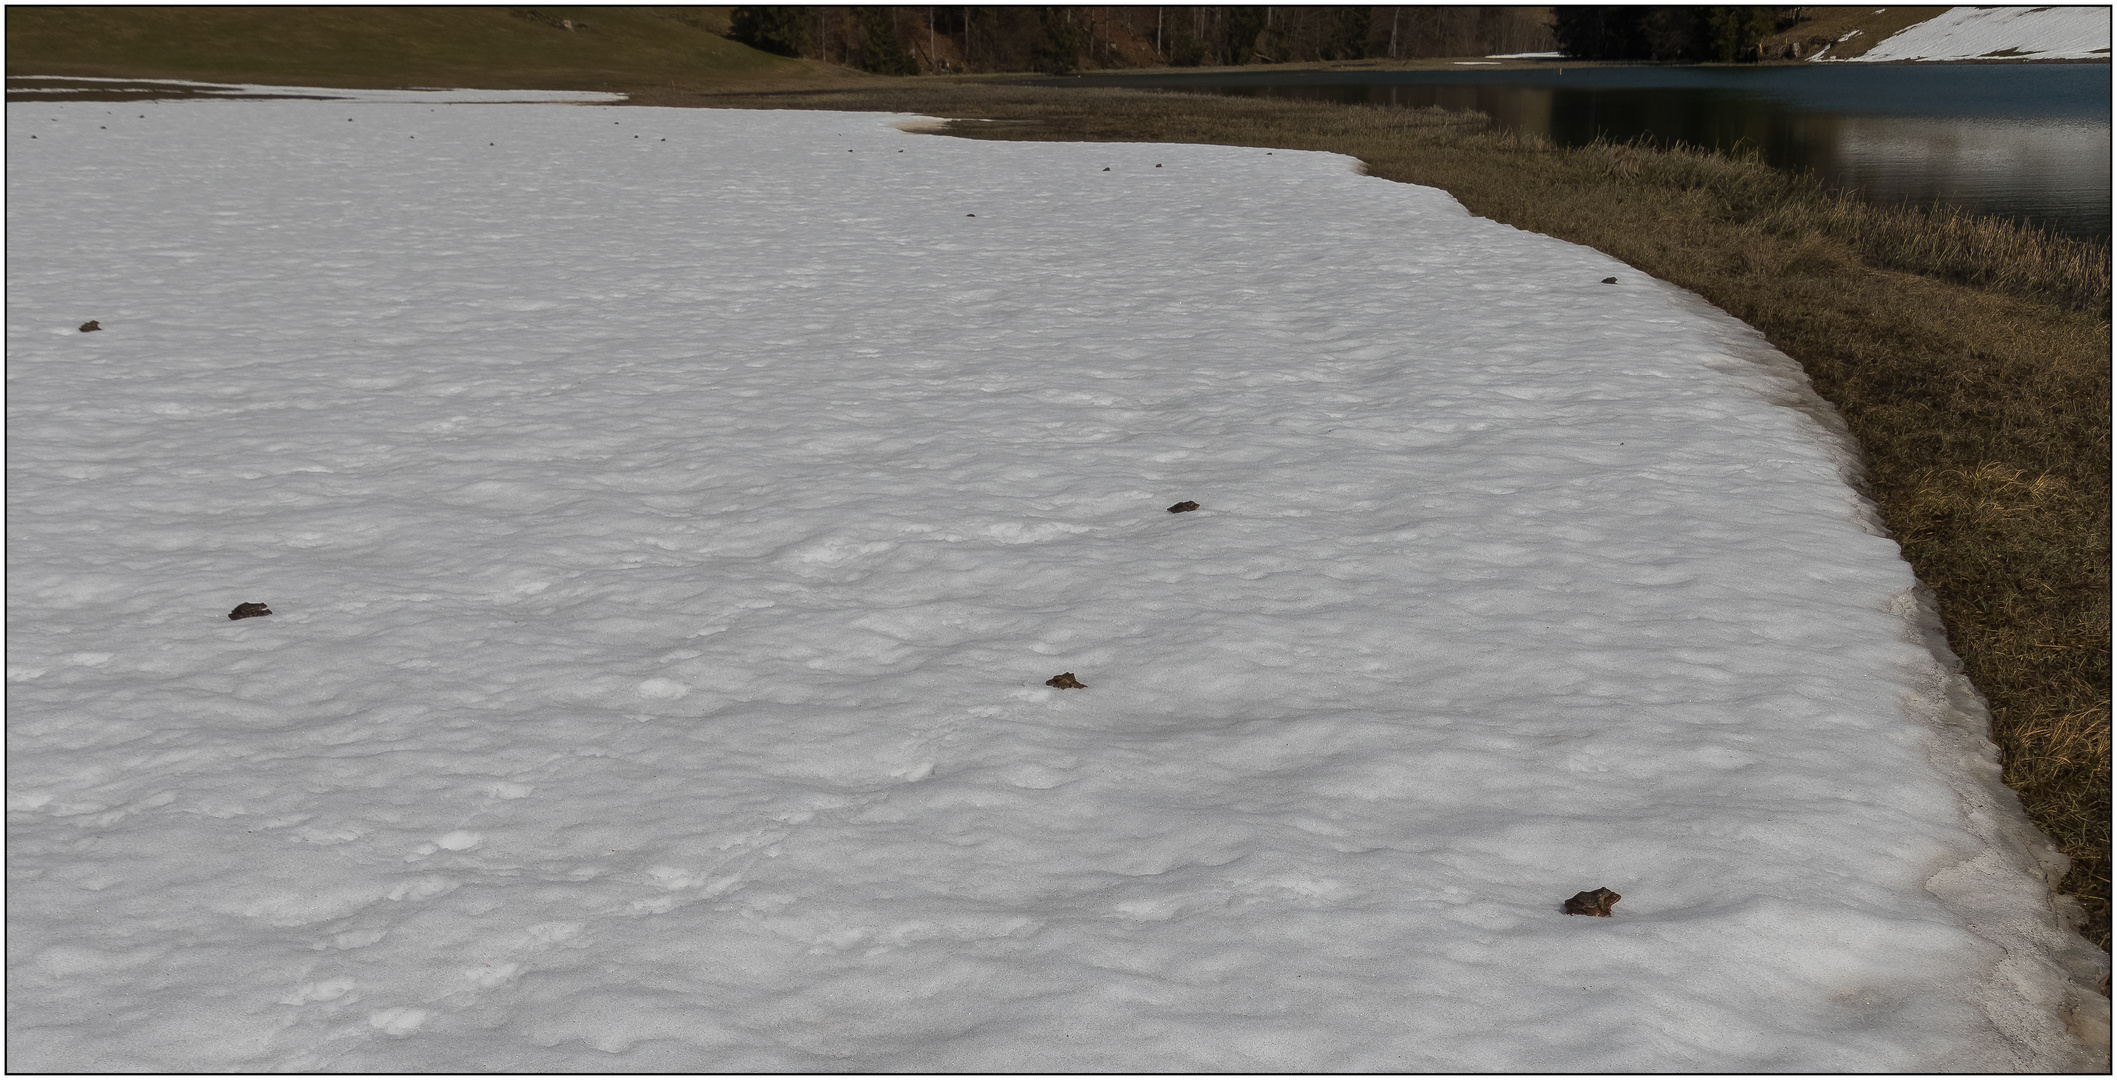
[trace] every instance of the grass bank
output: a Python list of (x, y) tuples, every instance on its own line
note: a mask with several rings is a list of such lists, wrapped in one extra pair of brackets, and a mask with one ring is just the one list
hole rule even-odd
[(2034, 819), (2074, 861), (2060, 888), (2080, 899), (2090, 915), (2084, 934), (2110, 946), (2110, 251), (1971, 214), (1866, 205), (1754, 161), (1701, 152), (1606, 144), (1570, 150), (1493, 133), (1463, 114), (1124, 90), (1065, 90), (970, 81), (906, 80), (827, 90), (757, 94), (647, 94), (641, 104), (889, 110), (1009, 122), (954, 125), (950, 133), (975, 138), (1199, 142), (1335, 151), (1360, 158), (1377, 177), (1443, 187), (1478, 215), (1598, 248), (1648, 273), (1691, 290), (1754, 327), (1806, 368), (1818, 392), (1835, 405), (1866, 452), (1866, 487), (1919, 577), (1936, 592), (1952, 646), (1990, 705), (2007, 779)]

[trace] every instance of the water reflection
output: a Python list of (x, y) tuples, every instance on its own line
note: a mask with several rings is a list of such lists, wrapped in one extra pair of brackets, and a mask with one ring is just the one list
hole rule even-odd
[(1600, 136), (1622, 141), (1639, 137), (1720, 148), (1755, 147), (1776, 167), (1813, 171), (1823, 180), (1881, 201), (1940, 201), (2032, 222), (2076, 236), (2107, 239), (2111, 228), (2110, 66), (2101, 64), (2040, 65), (1854, 65), (1741, 68), (1592, 68), (1448, 72), (1255, 72), (1145, 76), (1090, 76), (1072, 84), (1154, 86), (1211, 93), (1292, 97), (1486, 112), (1504, 129), (1541, 136), (1562, 145), (1580, 145)]
[(2108, 238), (2111, 227), (2111, 126), (2081, 122), (1849, 117), (1838, 120), (1833, 159), (1817, 167), (1826, 179), (1886, 199), (1938, 199), (2024, 219), (2046, 221), (2072, 235)]

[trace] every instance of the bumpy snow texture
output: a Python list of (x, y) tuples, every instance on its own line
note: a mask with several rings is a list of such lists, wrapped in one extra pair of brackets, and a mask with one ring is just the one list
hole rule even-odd
[[(1888, 1071), (2083, 1067), (2102, 956), (2065, 930), (2045, 882), (2057, 865), (1997, 780), (1978, 702), (1948, 672), (1911, 574), (1846, 481), (1851, 459), (1796, 371), (1738, 323), (1598, 253), (1470, 217), (1444, 193), (1363, 177), (1344, 157), (1211, 146), (989, 144), (906, 133), (871, 115), (289, 101), (8, 106), (9, 1066), (17, 1070), (1507, 1070)], [(1565, 899), (1604, 886), (1625, 898), (1607, 919), (1566, 915)]]

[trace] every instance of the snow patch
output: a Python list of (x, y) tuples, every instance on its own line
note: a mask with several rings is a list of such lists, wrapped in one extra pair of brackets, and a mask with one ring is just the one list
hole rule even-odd
[(1891, 35), (1858, 57), (1847, 58), (1844, 62), (1972, 60), (1992, 58), (2108, 60), (2111, 56), (2112, 10), (2108, 5), (2040, 7), (1957, 7)]

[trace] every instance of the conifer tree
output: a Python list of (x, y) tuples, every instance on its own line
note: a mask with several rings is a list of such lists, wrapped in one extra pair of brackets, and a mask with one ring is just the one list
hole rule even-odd
[(1238, 66), (1248, 64), (1256, 54), (1259, 35), (1266, 29), (1267, 13), (1264, 7), (1229, 7), (1221, 9), (1221, 53), (1225, 64)]
[(777, 6), (773, 7), (737, 7), (733, 9), (728, 36), (734, 40), (764, 51), (786, 56), (798, 56), (806, 44), (805, 20), (803, 10), (796, 7)]
[(897, 76), (914, 75), (918, 70), (916, 60), (899, 39), (892, 9), (885, 7), (865, 7), (857, 10), (863, 38), (860, 47), (860, 61), (862, 69), (872, 73)]
[(1032, 66), (1038, 71), (1055, 75), (1070, 74), (1078, 69), (1080, 56), (1084, 43), (1083, 36), (1064, 8), (1046, 7), (1038, 9), (1041, 33), (1032, 51)]
[(1327, 28), (1327, 35), (1319, 49), (1319, 58), (1326, 60), (1342, 60), (1361, 59), (1367, 56), (1373, 19), (1373, 7), (1355, 6), (1343, 6), (1331, 9), (1332, 16)]
[(1723, 62), (1753, 62), (1760, 59), (1759, 45), (1762, 39), (1779, 29), (1778, 11), (1768, 7), (1715, 7), (1706, 9), (1711, 58)]

